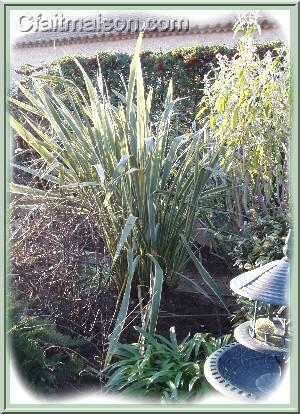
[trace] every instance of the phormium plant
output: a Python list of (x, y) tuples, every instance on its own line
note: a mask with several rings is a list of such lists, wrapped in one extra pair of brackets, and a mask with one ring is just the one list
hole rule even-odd
[[(142, 37), (140, 35), (130, 69), (129, 81), (124, 94), (114, 91), (118, 99), (118, 105), (111, 104), (103, 78), (99, 70), (96, 87), (92, 82), (79, 62), (75, 60), (85, 82), (85, 87), (88, 97), (68, 78), (52, 76), (37, 76), (32, 79), (33, 91), (19, 85), (29, 103), (13, 100), (23, 113), (25, 125), (12, 116), (10, 125), (40, 157), (31, 167), (15, 166), (37, 177), (49, 185), (44, 190), (34, 187), (12, 184), (11, 192), (24, 195), (18, 205), (46, 207), (49, 203), (95, 213), (99, 230), (111, 259), (113, 279), (120, 291), (120, 309), (110, 341), (107, 359), (109, 361), (124, 325), (129, 303), (132, 286), (140, 286), (143, 312), (142, 328), (153, 334), (156, 327), (163, 281), (171, 282), (183, 272), (189, 260), (193, 261), (207, 285), (226, 307), (219, 288), (194, 254), (191, 243), (193, 226), (201, 205), (224, 189), (221, 185), (207, 189), (208, 180), (216, 173), (217, 154), (203, 142), (203, 130), (193, 131), (180, 136), (175, 136), (169, 128), (175, 102), (170, 81), (163, 111), (155, 123), (151, 121), (152, 88), (146, 94), (139, 55)], [(57, 85), (64, 89), (68, 100), (67, 106), (56, 91)], [(208, 295), (200, 286), (196, 285), (201, 294)]]

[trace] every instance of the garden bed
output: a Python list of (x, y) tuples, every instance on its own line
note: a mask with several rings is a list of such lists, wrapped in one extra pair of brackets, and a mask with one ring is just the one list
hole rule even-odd
[[(89, 292), (87, 293), (83, 275), (96, 270), (87, 252), (96, 249), (99, 269), (108, 261), (102, 241), (91, 230), (91, 223), (82, 217), (54, 209), (46, 213), (33, 212), (24, 216), (18, 209), (12, 213), (13, 223), (23, 226), (12, 243), (12, 298), (11, 303), (13, 318), (18, 333), (37, 325), (43, 328), (40, 332), (33, 333), (34, 339), (49, 361), (58, 358), (65, 364), (73, 353), (78, 354), (88, 372), (90, 366), (96, 370), (102, 368), (107, 350), (108, 335), (116, 320), (116, 309), (117, 291), (111, 288), (106, 288), (90, 280)], [(166, 287), (163, 291), (156, 333), (168, 337), (170, 326), (174, 326), (179, 340), (198, 332), (207, 333), (217, 336), (230, 333), (231, 329), (230, 318), (222, 306), (218, 305), (214, 296), (210, 294), (212, 302), (193, 290), (193, 286), (183, 279), (179, 279), (174, 287)], [(99, 384), (99, 379), (95, 374), (80, 377), (74, 367), (73, 379), (66, 378), (64, 372), (59, 372), (51, 384), (41, 388), (42, 392), (49, 394), (81, 390)], [(228, 289), (232, 273), (223, 260), (213, 254), (208, 254), (204, 260), (205, 266), (222, 290), (227, 304), (231, 312), (236, 308), (235, 300)], [(126, 326), (121, 335), (120, 342), (125, 343), (137, 342), (138, 336), (133, 326), (141, 324), (137, 294), (133, 290)], [(205, 283), (191, 263), (184, 274), (205, 289)], [(14, 337), (13, 342), (17, 360), (20, 356), (19, 337)], [(42, 370), (43, 363), (34, 360), (34, 356), (30, 355), (33, 366), (37, 371)], [(76, 339), (84, 341), (76, 345)], [(49, 339), (48, 325), (51, 330)], [(29, 355), (22, 356), (29, 359)], [(22, 370), (26, 377), (26, 371)]]
[(238, 312), (236, 301), (228, 288), (234, 269), (249, 270), (280, 255), (287, 224), (287, 149), (289, 129), (289, 71), (288, 52), (282, 47), (261, 57), (251, 32), (259, 28), (250, 15), (251, 25), (245, 16), (234, 28), (245, 32), (233, 57), (216, 56), (214, 76), (205, 75), (194, 85), (202, 97), (189, 91), (198, 104), (190, 110), (186, 100), (173, 96), (173, 81), (164, 84), (166, 94), (163, 106), (142, 72), (141, 50), (142, 34), (138, 39), (131, 65), (128, 85), (124, 93), (99, 74), (96, 85), (76, 58), (74, 64), (81, 80), (47, 76), (36, 82), (29, 81), (19, 85), (23, 98), (11, 100), (17, 111), (12, 111), (11, 127), (33, 152), (26, 155), (18, 148), (11, 189), (18, 207), (11, 213), (11, 336), (14, 353), (19, 367), (34, 389), (51, 395), (73, 388), (79, 391), (88, 385), (105, 386), (106, 390), (158, 398), (162, 402), (185, 401), (206, 394), (208, 385), (203, 373), (205, 359), (232, 340), (232, 329), (237, 318), (246, 319), (252, 306), (246, 300)]

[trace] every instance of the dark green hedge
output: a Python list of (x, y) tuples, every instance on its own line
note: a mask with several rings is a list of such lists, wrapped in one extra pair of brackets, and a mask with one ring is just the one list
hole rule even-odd
[[(222, 54), (232, 58), (237, 50), (218, 45), (213, 46), (197, 46), (186, 48), (180, 48), (174, 49), (168, 52), (156, 51), (157, 52), (146, 51), (141, 54), (141, 59), (145, 84), (148, 89), (151, 85), (154, 89), (153, 105), (155, 109), (161, 109), (168, 85), (168, 81), (173, 78), (175, 96), (180, 98), (187, 97), (189, 98), (182, 101), (178, 108), (186, 120), (190, 122), (194, 118), (197, 104), (198, 104), (202, 94), (201, 89), (204, 75), (216, 67), (217, 61), (217, 54)], [(90, 57), (76, 56), (91, 77), (95, 79), (98, 67), (98, 59), (109, 90), (114, 89), (120, 92), (124, 92), (124, 88), (122, 84), (122, 76), (126, 84), (128, 78), (131, 55), (127, 53), (111, 52), (101, 52)], [(64, 57), (59, 61), (63, 74), (77, 83), (77, 85), (83, 85), (83, 80), (79, 69), (71, 57)], [(50, 74), (57, 74), (57, 64), (54, 62), (44, 66), (34, 67), (26, 65), (16, 72), (27, 77), (38, 73), (43, 70)], [(259, 45), (259, 54), (262, 56), (269, 50), (276, 54), (276, 48), (280, 43), (277, 41), (272, 43)]]

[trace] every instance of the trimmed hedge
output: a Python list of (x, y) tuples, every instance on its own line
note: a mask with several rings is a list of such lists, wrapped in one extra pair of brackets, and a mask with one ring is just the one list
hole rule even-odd
[[(145, 84), (148, 88), (152, 86), (154, 90), (153, 103), (155, 109), (161, 109), (168, 85), (168, 81), (173, 78), (175, 97), (186, 98), (182, 100), (177, 109), (188, 122), (192, 122), (195, 116), (197, 106), (202, 96), (202, 83), (204, 75), (217, 66), (217, 54), (223, 54), (231, 58), (236, 54), (236, 49), (218, 45), (210, 46), (199, 46), (185, 48), (178, 48), (167, 52), (157, 51), (146, 51), (141, 53), (141, 60)], [(85, 57), (81, 55), (76, 56), (92, 79), (95, 79), (98, 68), (98, 59), (109, 90), (115, 89), (123, 94), (124, 90), (122, 79), (127, 80), (132, 55), (127, 53), (111, 52), (100, 52), (90, 57)], [(73, 80), (79, 86), (85, 87), (79, 68), (70, 56), (61, 58), (58, 62), (65, 77)], [(27, 77), (38, 74), (42, 71), (50, 75), (58, 74), (57, 61), (43, 66), (34, 67), (26, 64), (16, 72)], [(276, 55), (276, 48), (281, 44), (280, 40), (260, 45), (258, 50), (261, 57), (269, 50)], [(113, 95), (112, 99), (116, 99)]]

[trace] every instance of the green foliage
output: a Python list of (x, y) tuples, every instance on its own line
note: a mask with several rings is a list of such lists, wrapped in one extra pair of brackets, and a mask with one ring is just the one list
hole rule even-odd
[(244, 230), (244, 236), (234, 249), (231, 255), (235, 266), (239, 268), (239, 270), (250, 270), (265, 264), (271, 261), (281, 259), (283, 256), (283, 249), (288, 232), (289, 226), (288, 221), (288, 217), (284, 211), (280, 209), (276, 209), (272, 214), (264, 217), (256, 216), (255, 212), (251, 211), (252, 215), (251, 219), (246, 226)]
[[(206, 46), (199, 45), (191, 47), (173, 49), (167, 52), (157, 51), (141, 51), (141, 62), (145, 85), (153, 88), (153, 113), (163, 110), (164, 98), (166, 96), (168, 83), (172, 78), (176, 95), (189, 98), (178, 103), (176, 122), (193, 122), (196, 110), (203, 93), (202, 89), (204, 76), (211, 70), (217, 67), (218, 62), (217, 55), (221, 54), (227, 56), (230, 60), (235, 54), (237, 50), (220, 45)], [(101, 66), (102, 73), (109, 91), (115, 90), (119, 92), (123, 92), (123, 80), (128, 78), (132, 56), (126, 53), (118, 52), (101, 52), (89, 57), (78, 55), (76, 57), (92, 80), (96, 80), (99, 62)], [(27, 82), (32, 75), (43, 73), (56, 76), (60, 74), (58, 67), (59, 66), (64, 77), (73, 80), (79, 88), (85, 89), (85, 83), (81, 72), (71, 56), (67, 56), (41, 67), (24, 65), (16, 71)], [(260, 56), (264, 56), (267, 51), (273, 52), (280, 45), (278, 41), (267, 44), (259, 45), (257, 50)], [(112, 103), (117, 103), (116, 95), (111, 94)], [(15, 94), (17, 99), (22, 99), (22, 92)], [(64, 93), (58, 84), (57, 89)]]
[[(231, 317), (231, 321), (233, 324), (233, 328), (234, 328), (247, 321), (253, 320), (255, 305), (255, 301), (249, 299), (244, 297), (237, 296), (237, 302), (240, 308), (232, 313)], [(261, 302), (257, 302), (257, 307), (256, 311), (259, 316), (262, 317), (268, 318), (269, 313), (270, 309), (268, 304)], [(274, 306), (272, 310), (274, 315), (278, 317), (286, 317), (287, 313), (287, 306)]]
[(261, 207), (265, 213), (271, 206), (271, 201), (279, 204), (285, 201), (287, 196), (287, 149), (290, 132), (290, 78), (289, 55), (287, 48), (281, 45), (275, 48), (273, 54), (269, 51), (261, 57), (253, 33), (256, 28), (253, 20), (238, 22), (236, 30), (244, 29), (244, 34), (237, 46), (237, 52), (231, 60), (225, 55), (218, 55), (218, 64), (216, 70), (204, 76), (204, 88), (199, 110), (197, 117), (211, 127), (211, 141), (222, 150), (221, 164), (232, 180), (234, 185), (242, 183), (242, 193), (237, 195), (234, 199), (236, 214), (247, 214), (250, 207)]
[(11, 326), (9, 333), (9, 338), (15, 363), (22, 376), (34, 392), (49, 393), (60, 392), (62, 387), (71, 389), (72, 385), (89, 386), (100, 383), (87, 367), (87, 360), (79, 354), (85, 348), (89, 346), (89, 341), (81, 337), (73, 337), (59, 332), (49, 320), (26, 315), (23, 302), (12, 300), (10, 312)]
[(106, 388), (111, 391), (120, 391), (135, 398), (144, 397), (157, 398), (164, 402), (181, 401), (188, 400), (196, 396), (201, 396), (209, 389), (203, 373), (204, 359), (221, 346), (225, 345), (231, 341), (231, 336), (227, 335), (217, 339), (205, 334), (196, 333), (192, 338), (188, 336), (182, 341), (178, 342), (174, 327), (170, 327), (170, 340), (159, 335), (151, 335), (141, 329), (136, 328), (143, 338), (142, 343), (134, 344), (117, 344), (114, 355), (116, 360), (103, 371), (109, 376)]
[[(173, 97), (172, 81), (169, 84), (163, 110), (154, 123), (151, 115), (152, 89), (146, 94), (139, 55), (142, 39), (140, 35), (130, 67), (129, 79), (124, 95), (115, 91), (118, 101), (118, 107), (111, 102), (105, 88), (105, 81), (100, 72), (95, 86), (79, 62), (74, 60), (85, 82), (86, 97), (83, 92), (72, 80), (62, 77), (42, 76), (32, 80), (33, 91), (19, 86), (31, 104), (15, 101), (27, 122), (25, 126), (12, 116), (10, 125), (40, 157), (38, 166), (26, 170), (41, 180), (45, 180), (50, 186), (45, 190), (34, 187), (12, 184), (11, 192), (24, 195), (19, 204), (25, 206), (43, 206), (60, 204), (95, 215), (99, 231), (102, 235), (111, 259), (114, 280), (119, 289), (121, 303), (116, 325), (110, 343), (108, 358), (112, 352), (124, 325), (127, 313), (132, 286), (141, 285), (144, 300), (148, 295), (143, 327), (151, 332), (155, 331), (163, 281), (172, 282), (184, 269), (191, 255), (192, 228), (201, 206), (224, 190), (222, 186), (214, 185), (213, 193), (207, 189), (210, 178), (216, 174), (217, 154), (208, 147), (203, 139), (203, 129), (177, 136), (172, 129), (171, 121), (174, 108), (177, 102)], [(207, 285), (223, 303), (221, 295), (203, 267), (199, 264), (198, 269)], [(68, 100), (68, 107), (56, 92), (57, 85), (64, 90)], [(32, 115), (39, 117), (43, 123), (36, 120)]]
[[(231, 321), (233, 324), (233, 328), (234, 328), (247, 321), (249, 321), (253, 319), (254, 314), (255, 302), (247, 298), (239, 296), (236, 296), (236, 300), (238, 305), (239, 305), (239, 309), (233, 312), (231, 316)], [(259, 315), (268, 315), (268, 309), (269, 311), (268, 305), (263, 303), (264, 302), (258, 302), (257, 305), (257, 311)]]

